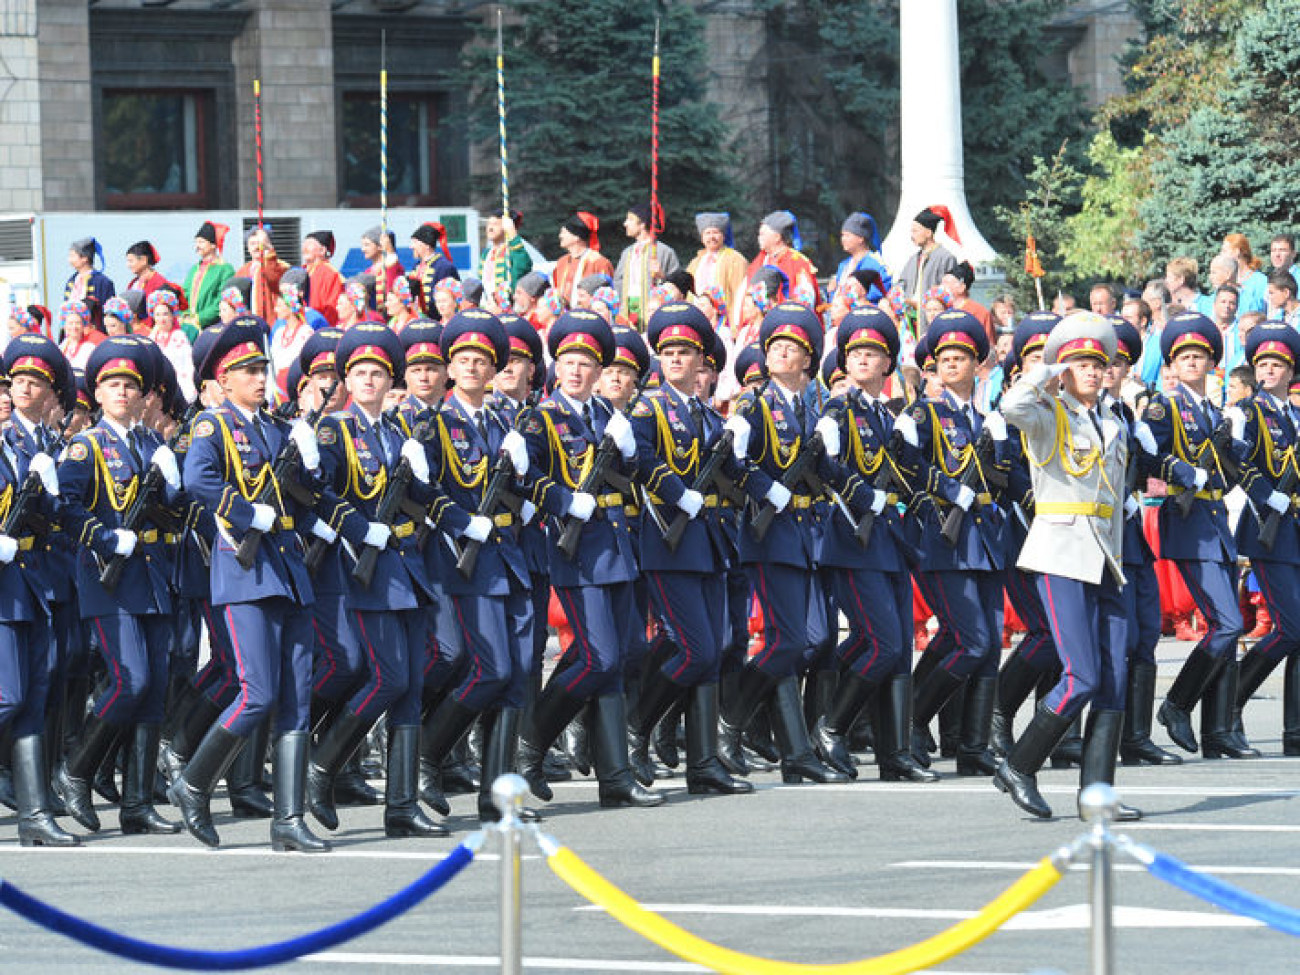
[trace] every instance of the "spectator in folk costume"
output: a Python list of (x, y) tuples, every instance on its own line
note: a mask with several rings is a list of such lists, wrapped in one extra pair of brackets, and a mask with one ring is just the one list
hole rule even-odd
[(334, 234), (328, 230), (309, 233), (302, 244), (303, 267), (310, 278), (309, 306), (319, 312), (332, 327), (338, 325), (338, 298), (343, 289), (342, 275), (329, 263), (334, 254), (336, 245)]
[(837, 328), (840, 322), (849, 312), (878, 306), (892, 316), (892, 311), (883, 286), (884, 282), (880, 274), (874, 269), (865, 269), (851, 272), (834, 290), (830, 308), (831, 326)]
[(177, 287), (170, 282), (155, 267), (161, 261), (157, 251), (151, 242), (144, 240), (131, 245), (126, 252), (126, 263), (132, 277), (127, 290), (138, 290), (144, 292), (146, 298), (162, 287)]
[(951, 297), (951, 307), (971, 314), (983, 325), (992, 345), (996, 337), (996, 329), (990, 310), (970, 297), (970, 289), (973, 285), (975, 278), (974, 270), (968, 262), (962, 261), (946, 273), (941, 280), (941, 284)]
[(617, 293), (611, 286), (600, 287), (590, 300), (589, 309), (600, 315), (613, 327), (617, 326), (622, 324), (620, 313), (621, 304)]
[(103, 310), (105, 331), (108, 336), (117, 336), (134, 334), (134, 316), (128, 303), (123, 296), (115, 296), (105, 301)]
[(446, 229), (441, 223), (430, 222), (421, 225), (411, 234), (411, 248), (418, 262), (416, 268), (407, 276), (412, 285), (411, 291), (418, 299), (420, 306), (419, 311), (431, 318), (436, 317), (433, 305), (433, 291), (438, 281), (448, 277), (459, 278), (459, 273), (451, 258), (447, 243)]
[(763, 268), (775, 268), (783, 274), (786, 280), (786, 296), (816, 309), (818, 290), (816, 278), (817, 269), (806, 256), (801, 253), (802, 241), (795, 215), (786, 209), (767, 214), (761, 223), (757, 235), (760, 252), (749, 265), (747, 279), (752, 284), (758, 271)]
[[(926, 291), (940, 284), (945, 274), (956, 266), (958, 261), (937, 239), (936, 234), (941, 225), (949, 239), (960, 244), (950, 211), (944, 206), (931, 206), (918, 213), (911, 224), (910, 237), (917, 249), (905, 264), (899, 278), (905, 302), (909, 308), (919, 310)], [(926, 322), (918, 322), (918, 335), (924, 333)]]
[(389, 327), (399, 334), (406, 324), (420, 315), (419, 303), (412, 292), (412, 286), (409, 278), (398, 278), (386, 297), (385, 306)]
[(377, 225), (367, 229), (362, 235), (360, 245), (364, 257), (368, 263), (367, 273), (375, 280), (376, 304), (382, 304), (397, 279), (405, 276), (405, 271), (396, 252), (395, 241), (395, 234), (390, 230), (385, 234), (381, 226)]
[(880, 240), (878, 229), (873, 217), (868, 213), (860, 211), (849, 215), (842, 224), (840, 236), (841, 245), (848, 256), (842, 261), (837, 269), (833, 284), (833, 291), (837, 293), (844, 289), (859, 271), (874, 272), (879, 279), (878, 292), (867, 295), (873, 304), (885, 296), (894, 283), (879, 254)]
[(484, 283), (478, 278), (468, 275), (461, 280), (462, 292), (462, 308), (466, 309), (482, 307), (485, 291)]
[(344, 330), (362, 321), (384, 323), (384, 318), (375, 311), (377, 282), (368, 272), (347, 283), (337, 302), (339, 321), (337, 327)]
[(281, 280), (280, 295), (275, 307), (276, 320), (270, 339), (270, 355), (274, 379), (283, 397), (287, 394), (287, 383), (289, 366), (296, 360), (313, 331), (306, 318), (312, 295), (312, 280), (304, 268), (294, 267), (285, 272)]
[(251, 290), (247, 298), (247, 304), (252, 313), (266, 320), (272, 320), (281, 278), (290, 266), (278, 257), (270, 236), (270, 228), (264, 225), (254, 225), (245, 234), (245, 246), (250, 259), (236, 271), (236, 276), (251, 281)]
[(205, 221), (195, 235), (194, 248), (199, 260), (188, 272), (184, 286), (184, 291), (189, 308), (193, 311), (199, 329), (207, 328), (218, 320), (220, 297), (229, 279), (234, 276), (234, 270), (222, 257), (224, 241), (229, 228), (223, 224)]
[(84, 302), (89, 312), (88, 326), (102, 330), (103, 303), (116, 294), (114, 283), (99, 269), (94, 266), (97, 260), (101, 268), (104, 262), (102, 248), (94, 238), (83, 238), (73, 242), (70, 246), (68, 261), (73, 271), (65, 286), (63, 297), (64, 302), (75, 300)]
[(765, 266), (751, 272), (738, 317), (734, 342), (736, 346), (742, 348), (758, 341), (762, 320), (768, 311), (788, 297), (789, 280), (780, 268), (773, 266)]
[[(606, 275), (612, 281), (614, 273), (614, 266), (600, 251), (599, 231), (600, 221), (595, 215), (585, 211), (579, 211), (566, 219), (558, 231), (559, 244), (566, 251), (557, 261), (551, 273), (555, 289), (568, 308), (585, 307), (580, 291), (581, 282), (594, 275)], [(591, 292), (587, 292), (585, 300), (589, 301)]]
[(674, 250), (658, 239), (657, 234), (662, 231), (664, 223), (662, 209), (653, 214), (649, 203), (636, 205), (628, 210), (624, 222), (625, 234), (634, 241), (621, 254), (614, 275), (615, 285), (623, 302), (628, 320), (639, 327), (647, 318), (645, 311), (651, 289), (667, 275), (680, 268), (680, 262)]
[(464, 296), (463, 284), (455, 278), (444, 278), (435, 285), (433, 300), (434, 306), (440, 320), (447, 321), (461, 310)]
[(532, 269), (532, 260), (517, 230), (522, 221), (522, 215), (516, 211), (507, 214), (499, 210), (487, 218), (485, 226), (487, 245), (481, 256), (480, 271), (483, 281), (492, 286), (498, 281), (505, 281), (513, 286), (521, 277)]
[(93, 327), (91, 314), (85, 302), (78, 300), (71, 300), (64, 303), (59, 312), (59, 328), (61, 337), (60, 350), (75, 368), (84, 370), (92, 351), (105, 337), (103, 333)]
[(592, 274), (580, 279), (575, 295), (575, 303), (569, 307), (573, 308), (582, 309), (590, 308), (595, 295), (601, 288), (606, 287), (615, 288), (612, 275), (600, 274)]
[(192, 348), (192, 344), (179, 326), (177, 315), (179, 308), (179, 296), (169, 287), (161, 287), (152, 292), (147, 299), (147, 308), (152, 326), (148, 336), (161, 350), (175, 370), (178, 383), (187, 400), (193, 400), (196, 394)]
[(540, 322), (538, 316), (538, 307), (550, 284), (541, 272), (530, 272), (521, 278), (514, 288), (511, 303), (511, 310), (517, 315), (528, 320), (540, 329)]
[(237, 318), (252, 314), (250, 307), (250, 296), (253, 292), (253, 282), (246, 278), (237, 276), (230, 279), (222, 293), (219, 308), (219, 321), (226, 325)]
[(127, 289), (119, 295), (126, 303), (130, 314), (129, 328), (131, 333), (144, 336), (148, 335), (151, 329), (151, 324), (148, 320), (148, 316), (146, 304), (147, 298), (143, 291), (136, 289)]
[(735, 248), (730, 214), (723, 212), (707, 212), (695, 214), (695, 224), (703, 245), (687, 267), (693, 278), (697, 294), (710, 287), (718, 287), (728, 304), (737, 303), (747, 277), (747, 261)]

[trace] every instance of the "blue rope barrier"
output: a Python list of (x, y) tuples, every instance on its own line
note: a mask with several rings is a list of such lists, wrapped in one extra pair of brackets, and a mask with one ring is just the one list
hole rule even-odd
[(255, 947), (225, 951), (181, 948), (157, 944), (126, 936), (69, 914), (35, 898), (5, 881), (0, 882), (0, 903), (28, 920), (93, 948), (134, 961), (162, 967), (206, 971), (235, 971), (271, 966), (330, 948), (369, 932), (405, 912), (441, 888), (472, 861), (478, 842), (467, 841), (456, 847), (448, 856), (411, 884), (368, 910), (320, 930), (288, 940)]
[(1152, 875), (1192, 895), (1231, 912), (1258, 920), (1270, 927), (1290, 935), (1300, 937), (1300, 911), (1282, 905), (1195, 870), (1173, 857), (1154, 851), (1144, 851), (1145, 855), (1140, 857)]

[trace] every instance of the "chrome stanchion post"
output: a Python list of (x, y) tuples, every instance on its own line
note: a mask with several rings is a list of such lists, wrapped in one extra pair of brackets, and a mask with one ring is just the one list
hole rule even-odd
[(500, 892), (500, 946), (502, 975), (522, 975), (522, 891), (520, 837), (521, 821), (518, 815), (529, 787), (525, 779), (515, 773), (497, 777), (492, 786), (492, 801), (502, 816), (496, 827), (501, 839)]
[(1082, 819), (1092, 826), (1088, 839), (1091, 850), (1090, 888), (1091, 918), (1090, 939), (1091, 975), (1110, 975), (1114, 972), (1115, 954), (1113, 920), (1112, 837), (1109, 828), (1117, 813), (1119, 801), (1114, 788), (1105, 783), (1093, 783), (1086, 787), (1079, 796), (1079, 806)]

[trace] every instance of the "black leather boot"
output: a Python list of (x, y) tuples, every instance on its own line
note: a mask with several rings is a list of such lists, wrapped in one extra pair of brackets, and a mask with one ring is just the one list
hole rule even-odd
[[(1114, 786), (1116, 760), (1123, 722), (1123, 712), (1090, 709), (1085, 731), (1080, 776), (1080, 792), (1089, 785), (1099, 781)], [(1143, 818), (1140, 810), (1119, 802), (1116, 809), (1116, 822), (1133, 822)]]
[(272, 818), (274, 810), (272, 801), (259, 787), (260, 772), (264, 764), (270, 729), (270, 717), (267, 717), (254, 731), (226, 774), (227, 790), (233, 816), (237, 818)]
[(686, 723), (686, 781), (689, 794), (730, 794), (753, 793), (754, 786), (742, 778), (733, 778), (718, 759), (717, 744), (719, 705), (718, 684), (710, 683), (692, 687), (686, 693), (685, 719)]
[(121, 793), (117, 784), (117, 773), (125, 764), (125, 741), (130, 732), (128, 727), (123, 727), (92, 777), (92, 790), (109, 804), (121, 804)]
[(1206, 689), (1202, 699), (1201, 722), (1201, 743), (1203, 756), (1207, 759), (1246, 759), (1260, 757), (1260, 752), (1243, 740), (1239, 742), (1232, 728), (1232, 718), (1237, 697), (1239, 666), (1234, 656), (1223, 664), (1218, 673)]
[(120, 810), (120, 826), (124, 834), (152, 834), (169, 835), (181, 832), (181, 825), (163, 818), (155, 809), (153, 803), (153, 789), (161, 733), (160, 726), (139, 724), (134, 727), (129, 743), (126, 768), (123, 783), (123, 798)]
[(308, 806), (312, 814), (321, 825), (331, 831), (338, 828), (339, 822), (333, 795), (333, 778), (356, 750), (369, 732), (373, 719), (359, 717), (344, 708), (315, 748), (308, 769), (307, 788)]
[(806, 728), (814, 728), (818, 722), (827, 712), (834, 698), (840, 675), (838, 670), (824, 667), (806, 672), (803, 683), (803, 705)]
[(1060, 740), (1068, 731), (1073, 719), (1059, 716), (1041, 703), (1036, 707), (1033, 719), (993, 777), (993, 784), (998, 790), (1008, 794), (1021, 809), (1039, 818), (1051, 818), (1053, 812), (1037, 788), (1036, 774)]
[(480, 713), (460, 704), (450, 695), (442, 698), (425, 718), (422, 725), (420, 744), (420, 752), (422, 765), (421, 782), (421, 798), (435, 811), (443, 815), (449, 814), (450, 808), (442, 789), (441, 775), (444, 761), (457, 744), (465, 735)]
[(93, 804), (92, 781), (96, 771), (124, 732), (121, 727), (107, 723), (92, 713), (86, 717), (82, 740), (55, 773), (53, 786), (71, 816), (81, 826), (91, 832), (98, 832), (101, 825)]
[(865, 679), (853, 672), (847, 671), (840, 676), (834, 697), (823, 716), (816, 723), (813, 735), (813, 743), (820, 759), (833, 769), (853, 779), (857, 779), (857, 769), (847, 740), (854, 723), (866, 708), (877, 688), (876, 682)]
[(49, 811), (46, 791), (48, 779), (45, 767), (45, 751), (42, 735), (29, 735), (14, 739), (11, 751), (11, 765), (18, 816), (18, 838), (22, 847), (43, 846), (67, 847), (79, 845), (79, 838), (62, 830)]
[(997, 770), (999, 763), (989, 748), (989, 738), (993, 712), (996, 702), (998, 677), (971, 677), (965, 690), (960, 741), (956, 761), (956, 771), (959, 776), (992, 776)]
[(913, 725), (911, 712), (913, 700), (912, 677), (905, 673), (893, 676), (877, 696), (876, 751), (879, 776), (882, 781), (909, 781), (919, 783), (939, 782), (939, 774), (921, 766), (914, 756), (912, 746)]
[(725, 769), (732, 775), (748, 775), (750, 770), (744, 755), (742, 739), (746, 727), (771, 694), (773, 682), (767, 675), (756, 667), (748, 664), (743, 666), (737, 679), (736, 689), (731, 701), (723, 703), (719, 724), (718, 741), (718, 756)]
[(1293, 654), (1287, 657), (1284, 674), (1283, 707), (1283, 755), (1287, 757), (1300, 756), (1300, 654)]
[(956, 758), (959, 748), (966, 696), (965, 692), (973, 678), (967, 678), (963, 688), (949, 697), (937, 714), (939, 734), (938, 741), (938, 752), (940, 757), (946, 759)]
[(1081, 766), (1083, 750), (1083, 717), (1081, 713), (1072, 724), (1051, 755), (1051, 766), (1055, 769), (1063, 769)]
[(304, 730), (283, 733), (275, 742), (272, 766), (274, 815), (270, 827), (271, 848), (276, 852), (293, 851), (308, 853), (328, 852), (332, 848), (330, 843), (311, 832), (305, 820), (306, 786), (309, 755), (310, 733)]
[(1039, 678), (1039, 671), (1026, 661), (1018, 650), (1004, 662), (998, 676), (997, 698), (991, 724), (990, 745), (995, 755), (1003, 757), (1008, 754), (1014, 742), (1014, 726), (1016, 713), (1033, 691)]
[(583, 708), (564, 729), (559, 740), (561, 749), (574, 771), (583, 776), (589, 776), (592, 770), (590, 741), (592, 721), (592, 716), (589, 709)]
[(652, 736), (652, 743), (654, 752), (659, 761), (669, 769), (675, 770), (680, 766), (681, 757), (678, 745), (679, 733), (684, 709), (682, 699), (679, 698), (668, 710), (656, 726)]
[[(481, 718), (471, 726), (470, 733), (464, 736), (455, 744), (442, 764), (441, 773), (442, 787), (446, 795), (475, 794), (480, 788), (480, 769), (479, 762), (481, 757), (484, 724)], [(478, 741), (479, 745), (472, 745), (471, 741)]]
[(650, 739), (655, 728), (669, 711), (679, 702), (685, 692), (681, 686), (668, 679), (656, 668), (645, 671), (638, 698), (638, 712), (632, 716), (628, 736), (629, 759), (635, 776), (642, 785), (651, 786), (656, 778), (655, 765), (649, 754)]
[(914, 726), (913, 737), (913, 753), (915, 761), (924, 768), (929, 768), (931, 761), (925, 740), (928, 733), (928, 726), (949, 699), (953, 697), (962, 686), (964, 679), (939, 668), (935, 667), (916, 683), (914, 692), (913, 715)]
[(1198, 745), (1191, 721), (1191, 712), (1222, 664), (1220, 660), (1213, 657), (1200, 646), (1195, 646), (1191, 651), (1158, 711), (1157, 718), (1167, 731), (1174, 743), (1187, 752), (1194, 753), (1198, 751)]
[(1244, 707), (1281, 662), (1281, 659), (1269, 660), (1251, 649), (1241, 659), (1239, 668), (1237, 689), (1234, 702), (1232, 727), (1239, 737), (1239, 744), (1249, 744), (1244, 732), (1243, 717)]
[(814, 754), (805, 721), (797, 677), (792, 675), (778, 681), (768, 705), (781, 758), (782, 780), (787, 784), (797, 784), (806, 779), (819, 783), (836, 783), (849, 781), (849, 776), (827, 767)]
[[(383, 794), (370, 785), (363, 770), (361, 755), (361, 748), (357, 750), (335, 777), (334, 790), (336, 804), (366, 806), (379, 805), (384, 802)], [(385, 768), (388, 759), (385, 754)]]
[(1130, 662), (1127, 678), (1127, 703), (1120, 746), (1120, 757), (1125, 765), (1180, 765), (1183, 761), (1181, 756), (1163, 749), (1154, 743), (1151, 736), (1157, 669), (1154, 663)]
[[(554, 797), (543, 769), (545, 756), (550, 746), (586, 709), (587, 701), (570, 695), (556, 680), (551, 680), (542, 691), (533, 710), (530, 725), (522, 729), (517, 749), (517, 765), (519, 774), (527, 780), (534, 796), (544, 802)], [(620, 736), (626, 741), (625, 727)]]
[[(482, 758), (481, 784), (478, 796), (478, 809), (480, 822), (485, 824), (499, 821), (501, 815), (492, 800), (492, 786), (499, 777), (512, 771), (516, 767), (520, 728), (523, 716), (522, 709), (505, 708), (490, 713), (492, 719), (485, 727), (485, 737)], [(526, 807), (521, 807), (518, 814), (522, 822), (538, 822), (542, 818), (536, 811)]]
[(180, 809), (186, 829), (198, 840), (209, 847), (219, 847), (219, 838), (211, 820), (210, 803), (213, 791), (245, 743), (244, 739), (230, 732), (218, 723), (211, 727), (182, 774), (169, 788), (168, 795), (173, 805)]
[(193, 754), (194, 750), (203, 739), (209, 729), (221, 715), (222, 710), (206, 696), (190, 686), (178, 705), (178, 711), (173, 717), (170, 729), (170, 738), (160, 745), (158, 767), (170, 785), (180, 776)]
[(593, 766), (599, 785), (599, 799), (601, 807), (617, 807), (621, 806), (650, 807), (663, 804), (665, 797), (641, 786), (633, 776), (627, 754), (627, 725), (624, 695), (612, 692), (595, 700), (592, 740), (592, 754)]
[(449, 832), (445, 827), (430, 820), (419, 807), (418, 794), (419, 752), (420, 727), (416, 725), (389, 727), (388, 758), (385, 781), (385, 801), (384, 824), (386, 836), (396, 838), (418, 837), (424, 838), (449, 836)]
[(14, 812), (18, 809), (17, 801), (11, 768), (5, 758), (12, 750), (12, 739), (7, 730), (0, 737), (0, 804)]

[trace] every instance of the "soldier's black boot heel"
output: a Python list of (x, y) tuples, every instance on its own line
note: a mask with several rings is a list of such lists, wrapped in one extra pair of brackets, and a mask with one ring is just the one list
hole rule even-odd
[(44, 741), (40, 735), (29, 735), (13, 741), (11, 763), (18, 816), (18, 838), (22, 847), (43, 846), (67, 847), (79, 845), (79, 838), (63, 830), (55, 821), (49, 810), (46, 788)]
[(1037, 785), (1036, 774), (1057, 744), (1070, 728), (1074, 718), (1057, 715), (1040, 702), (1036, 709), (1033, 719), (993, 777), (993, 784), (1000, 791), (1008, 794), (1018, 807), (1036, 817), (1046, 819), (1052, 817), (1052, 810), (1040, 793)]
[(119, 821), (123, 834), (153, 834), (166, 835), (180, 833), (181, 825), (163, 818), (153, 806), (153, 790), (161, 732), (158, 725), (136, 725), (130, 740), (123, 786), (123, 797)]
[(386, 836), (396, 838), (415, 837), (424, 838), (448, 836), (449, 832), (445, 827), (430, 820), (419, 807), (418, 797), (419, 741), (420, 729), (417, 725), (391, 727), (386, 775), (384, 826)]
[(283, 733), (275, 742), (273, 761), (273, 797), (274, 813), (270, 827), (271, 848), (277, 852), (293, 851), (307, 853), (329, 852), (332, 848), (329, 842), (315, 835), (308, 827), (304, 816), (310, 733), (305, 730)]
[(219, 724), (214, 724), (205, 736), (183, 773), (168, 789), (168, 798), (181, 812), (186, 829), (198, 840), (209, 847), (219, 847), (219, 837), (212, 823), (210, 805), (212, 792), (244, 745), (244, 739), (230, 732)]
[(787, 784), (798, 784), (805, 779), (818, 783), (837, 783), (849, 781), (849, 776), (825, 766), (814, 754), (807, 730), (797, 679), (792, 675), (779, 681), (770, 700), (769, 707), (773, 720), (773, 726), (781, 756), (782, 780)]

